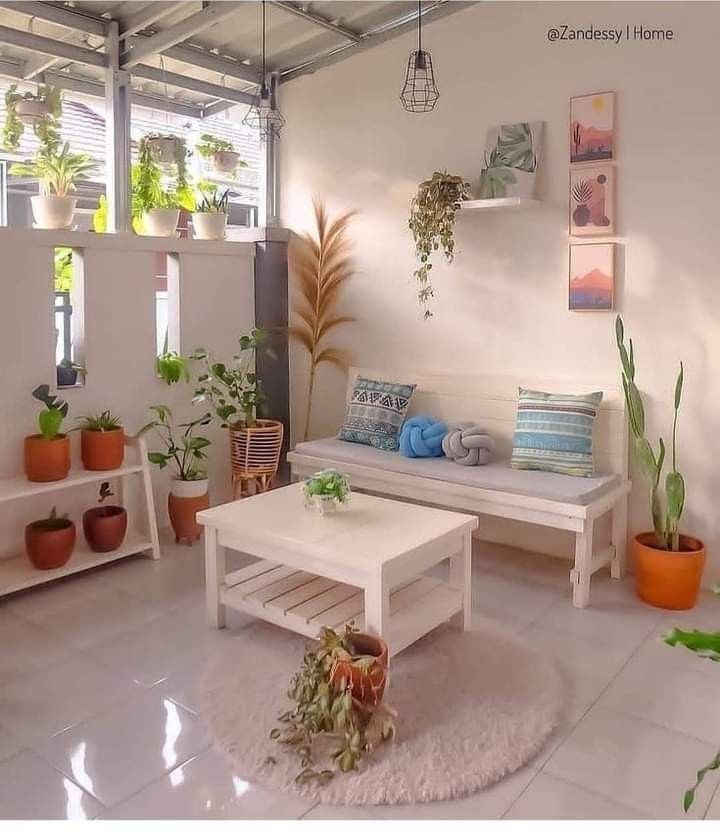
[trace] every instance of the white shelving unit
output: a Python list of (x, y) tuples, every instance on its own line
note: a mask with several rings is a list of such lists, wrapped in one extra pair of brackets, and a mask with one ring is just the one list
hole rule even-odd
[(159, 542), (149, 466), (145, 440), (126, 437), (126, 458), (134, 460), (113, 471), (90, 471), (74, 467), (65, 480), (43, 483), (31, 482), (23, 476), (0, 479), (0, 504), (53, 492), (67, 491), (80, 486), (106, 481), (119, 480), (119, 487), (116, 491), (119, 503), (125, 503), (131, 482), (138, 483), (143, 496), (146, 517), (144, 526), (139, 526), (132, 513), (128, 512), (128, 530), (122, 545), (112, 552), (100, 553), (93, 552), (86, 544), (80, 527), (77, 533), (77, 541), (72, 557), (64, 566), (53, 570), (37, 570), (31, 563), (27, 555), (23, 554), (0, 560), (0, 596), (19, 591), (134, 554), (149, 552), (154, 559), (160, 558)]
[(536, 199), (515, 197), (509, 197), (507, 198), (482, 199), (462, 201), (460, 205), (463, 210), (523, 210), (536, 208), (541, 205), (541, 201)]

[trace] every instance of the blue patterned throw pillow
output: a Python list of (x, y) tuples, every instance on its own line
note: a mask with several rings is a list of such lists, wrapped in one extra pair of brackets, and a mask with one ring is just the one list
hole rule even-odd
[(520, 388), (511, 462), (512, 468), (547, 471), (567, 475), (590, 477), (594, 473), (592, 442), (593, 424), (603, 393), (599, 392), (583, 395), (552, 394)]
[(394, 451), (399, 447), (399, 433), (407, 412), (416, 384), (405, 384), (372, 380), (359, 376), (355, 382), (350, 400), (347, 406), (344, 422), (336, 437), (345, 441), (369, 445), (383, 450)]

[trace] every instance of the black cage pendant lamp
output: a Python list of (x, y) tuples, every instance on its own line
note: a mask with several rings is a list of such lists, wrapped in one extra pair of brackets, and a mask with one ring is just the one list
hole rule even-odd
[(263, 0), (262, 5), (262, 79), (258, 97), (255, 102), (249, 109), (243, 120), (243, 124), (258, 131), (260, 138), (265, 141), (277, 138), (286, 121), (280, 112), (274, 105), (274, 97), (266, 82), (266, 23), (265, 4)]
[(410, 54), (407, 67), (405, 82), (400, 96), (404, 109), (410, 112), (428, 112), (433, 110), (439, 98), (439, 92), (435, 83), (431, 54), (422, 48), (422, 16), (421, 0), (418, 0), (418, 48)]

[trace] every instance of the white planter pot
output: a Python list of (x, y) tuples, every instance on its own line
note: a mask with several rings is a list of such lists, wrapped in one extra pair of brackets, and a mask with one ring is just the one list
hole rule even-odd
[(305, 508), (317, 510), (321, 515), (337, 512), (342, 506), (336, 498), (331, 496), (314, 495), (305, 499)]
[(154, 208), (150, 210), (143, 215), (144, 235), (158, 237), (176, 237), (180, 211), (179, 209)]
[(224, 213), (202, 212), (194, 212), (192, 215), (193, 231), (193, 238), (204, 240), (223, 240), (226, 236), (226, 228), (228, 216)]
[(176, 154), (176, 150), (178, 142), (175, 138), (159, 138), (148, 140), (148, 144), (155, 161), (161, 164), (170, 164), (175, 162)]
[(72, 224), (77, 198), (68, 196), (48, 195), (31, 196), (31, 205), (36, 227), (43, 229), (69, 229)]
[(172, 478), (171, 482), (170, 493), (179, 498), (192, 498), (202, 496), (208, 491), (208, 479), (187, 480), (181, 480), (177, 478)]
[(219, 172), (230, 173), (234, 171), (237, 167), (240, 157), (238, 153), (233, 151), (219, 151), (211, 156), (211, 162), (214, 169)]
[(49, 109), (47, 103), (42, 101), (23, 100), (16, 103), (16, 113), (19, 120), (25, 124), (30, 125), (34, 125), (41, 121), (49, 113)]

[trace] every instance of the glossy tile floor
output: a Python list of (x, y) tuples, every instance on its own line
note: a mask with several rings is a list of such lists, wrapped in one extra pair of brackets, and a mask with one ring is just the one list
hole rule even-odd
[[(251, 786), (214, 752), (197, 707), (194, 689), (209, 656), (249, 622), (234, 615), (227, 630), (215, 632), (204, 625), (201, 550), (165, 544), (162, 561), (134, 558), (0, 601), (0, 818), (340, 818), (681, 818), (680, 801), (696, 770), (710, 760), (720, 744), (720, 666), (664, 646), (657, 638), (674, 624), (720, 629), (720, 601), (707, 595), (694, 612), (675, 616), (644, 606), (634, 598), (630, 582), (594, 581), (592, 608), (580, 612), (569, 605), (566, 563), (478, 542), (474, 559), (474, 619), (499, 621), (557, 660), (567, 679), (569, 702), (564, 723), (544, 750), (532, 763), (488, 790), (458, 802), (386, 808), (327, 808)], [(690, 815), (720, 819), (720, 774), (710, 772)]]

